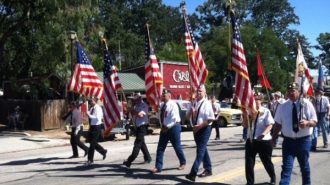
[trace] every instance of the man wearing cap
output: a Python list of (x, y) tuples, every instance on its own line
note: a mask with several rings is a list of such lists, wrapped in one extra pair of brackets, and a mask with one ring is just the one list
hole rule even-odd
[(133, 150), (131, 154), (128, 158), (128, 159), (123, 162), (123, 166), (124, 165), (129, 168), (130, 167), (132, 162), (136, 159), (138, 155), (140, 150), (142, 151), (144, 156), (144, 160), (146, 163), (150, 163), (151, 161), (152, 160), (147, 147), (145, 143), (145, 138), (143, 137), (147, 134), (148, 118), (148, 105), (144, 102), (140, 93), (136, 93), (134, 97), (134, 104), (135, 104), (132, 112), (133, 120), (135, 120), (136, 132), (136, 138), (134, 144)]
[(181, 127), (180, 120), (181, 122), (178, 105), (175, 102), (171, 100), (171, 92), (165, 89), (163, 90), (162, 99), (163, 103), (160, 106), (160, 119), (162, 126), (159, 138), (158, 147), (157, 145), (156, 161), (155, 168), (150, 171), (153, 173), (158, 173), (162, 171), (163, 165), (163, 158), (165, 150), (169, 141), (170, 141), (175, 151), (180, 163), (178, 170), (184, 170), (186, 164), (186, 160), (182, 149), (181, 142)]
[(285, 102), (285, 101), (282, 97), (282, 93), (280, 91), (276, 91), (273, 95), (274, 98), (271, 106), (272, 115), (275, 116), (277, 110), (279, 106)]
[(316, 152), (318, 132), (319, 134), (321, 130), (322, 132), (324, 148), (326, 148), (328, 147), (327, 128), (327, 120), (329, 112), (329, 101), (327, 97), (323, 96), (324, 92), (323, 88), (319, 87), (317, 87), (315, 95), (316, 93), (314, 104), (317, 115), (318, 123), (317, 122), (317, 127), (314, 127), (312, 143), (312, 144), (311, 150)]
[(193, 104), (192, 108), (188, 111), (187, 117), (192, 119), (193, 125), (193, 133), (195, 142), (197, 146), (196, 152), (197, 152), (195, 160), (193, 165), (189, 174), (184, 177), (194, 182), (198, 172), (198, 170), (201, 162), (203, 162), (204, 171), (197, 176), (202, 177), (212, 176), (212, 166), (210, 158), (208, 153), (207, 146), (208, 141), (211, 133), (211, 127), (208, 125), (215, 119), (214, 114), (212, 107), (211, 102), (206, 99), (206, 90), (204, 85), (200, 85), (197, 89), (197, 93), (196, 100)]
[[(255, 93), (254, 97), (256, 102), (256, 107), (258, 111), (256, 115), (252, 116), (251, 123), (252, 131), (249, 135), (251, 139), (246, 139), (245, 152), (245, 170), (247, 185), (254, 185), (254, 173), (255, 159), (257, 154), (258, 154), (270, 178), (270, 184), (275, 185), (276, 177), (275, 173), (274, 166), (271, 159), (272, 155), (273, 147), (271, 141), (272, 137), (270, 132), (272, 127), (275, 122), (271, 114), (270, 110), (262, 106), (263, 95), (260, 93)], [(243, 111), (243, 116), (244, 120), (243, 123), (245, 128), (249, 128), (247, 117), (248, 119), (248, 115), (247, 111)]]
[(100, 138), (102, 126), (103, 112), (103, 111), (100, 105), (98, 105), (98, 98), (94, 97), (92, 97), (89, 101), (91, 107), (87, 114), (89, 118), (90, 122), (89, 135), (90, 147), (88, 153), (88, 160), (86, 164), (88, 166), (93, 164), (94, 154), (95, 150), (100, 153), (103, 157), (103, 161), (105, 159), (107, 154), (107, 150), (105, 149), (100, 145), (98, 143), (99, 138)]
[(317, 121), (317, 116), (314, 108), (312, 103), (308, 100), (304, 98), (301, 98), (298, 89), (298, 83), (290, 83), (287, 87), (287, 95), (289, 99), (279, 107), (275, 116), (275, 126), (272, 140), (274, 144), (280, 130), (281, 131), (284, 139), (282, 145), (282, 162), (283, 160), (282, 168), (280, 185), (289, 185), (290, 183), (294, 160), (297, 157), (300, 167), (302, 175), (302, 184), (306, 185), (311, 184), (311, 179), (310, 174), (311, 170), (309, 164), (309, 154), (311, 146), (311, 136), (313, 129), (316, 125)]
[[(273, 97), (274, 97), (273, 101), (271, 105), (272, 116), (274, 117), (277, 111), (279, 106), (283, 104), (286, 100), (285, 101), (282, 97), (282, 93), (279, 91), (275, 91), (277, 92), (273, 93)], [(276, 147), (277, 141), (279, 140), (276, 140), (276, 142), (274, 146), (275, 147)], [(273, 131), (272, 129), (271, 134)]]

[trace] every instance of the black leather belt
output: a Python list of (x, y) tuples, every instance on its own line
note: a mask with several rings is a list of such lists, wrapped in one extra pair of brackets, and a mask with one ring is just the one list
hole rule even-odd
[(295, 138), (283, 136), (283, 138), (291, 140), (301, 140), (306, 139), (310, 137), (310, 135), (306, 136), (300, 137), (295, 137)]

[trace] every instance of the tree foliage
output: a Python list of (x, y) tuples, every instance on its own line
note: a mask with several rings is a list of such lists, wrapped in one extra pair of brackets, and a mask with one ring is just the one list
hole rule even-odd
[(328, 70), (327, 71), (329, 75), (330, 71), (329, 73), (330, 69), (330, 33), (326, 32), (327, 33), (320, 33), (320, 34), (317, 39), (318, 43), (318, 46), (317, 44), (316, 49), (321, 50), (321, 54), (319, 54), (319, 58), (322, 62), (322, 64), (326, 66)]
[[(158, 58), (162, 60), (179, 61), (187, 61), (184, 43), (184, 36), (183, 21), (180, 8), (167, 6), (160, 0), (87, 0), (83, 1), (71, 0), (26, 0), (22, 1), (12, 0), (0, 0), (0, 82), (33, 76), (41, 76), (53, 73), (64, 78), (63, 83), (71, 75), (71, 61), (75, 62), (75, 52), (71, 55), (71, 44), (68, 32), (72, 30), (77, 33), (78, 39), (90, 57), (96, 70), (100, 71), (103, 66), (102, 46), (100, 41), (99, 32), (103, 32), (108, 42), (115, 63), (120, 50), (123, 57), (122, 69), (143, 65), (145, 61), (144, 55), (146, 23), (150, 24), (150, 35)], [(293, 72), (295, 68), (295, 59), (297, 51), (297, 37), (301, 43), (306, 60), (311, 69), (315, 66), (315, 60), (310, 50), (311, 46), (307, 41), (306, 37), (297, 31), (289, 28), (290, 25), (299, 24), (299, 20), (288, 0), (280, 0), (276, 3), (270, 0), (262, 0), (258, 1), (248, 0), (243, 1), (227, 0), (218, 1), (208, 0), (197, 8), (198, 13), (190, 12), (189, 18), (196, 37), (209, 70), (209, 77), (208, 82), (221, 82), (228, 72), (228, 63), (230, 59), (231, 28), (229, 24), (228, 14), (230, 10), (234, 10), (240, 25), (248, 66), (253, 84), (257, 84), (256, 67), (256, 46), (260, 50), (267, 76), (275, 89), (280, 89), (291, 77), (287, 71)], [(319, 56), (325, 61), (329, 61), (329, 33), (321, 33), (318, 39), (319, 45), (316, 47), (324, 52)], [(49, 83), (40, 83), (37, 89), (45, 89), (49, 88)]]

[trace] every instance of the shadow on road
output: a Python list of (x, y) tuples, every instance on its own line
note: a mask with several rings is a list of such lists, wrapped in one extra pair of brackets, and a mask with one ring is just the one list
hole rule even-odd
[(67, 159), (67, 158), (51, 157), (49, 158), (38, 158), (34, 159), (20, 160), (16, 161), (18, 160), (11, 161), (6, 163), (0, 164), (0, 166), (11, 165), (26, 165), (36, 163), (43, 163), (49, 161), (56, 160)]

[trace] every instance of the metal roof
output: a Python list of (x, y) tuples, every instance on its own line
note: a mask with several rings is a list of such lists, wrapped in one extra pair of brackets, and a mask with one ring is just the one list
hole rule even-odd
[[(123, 91), (126, 93), (130, 93), (138, 91), (141, 92), (145, 92), (145, 81), (138, 76), (137, 74), (133, 73), (118, 73), (120, 81), (121, 81), (123, 87)], [(103, 82), (103, 72), (97, 72), (97, 74), (101, 81)]]

